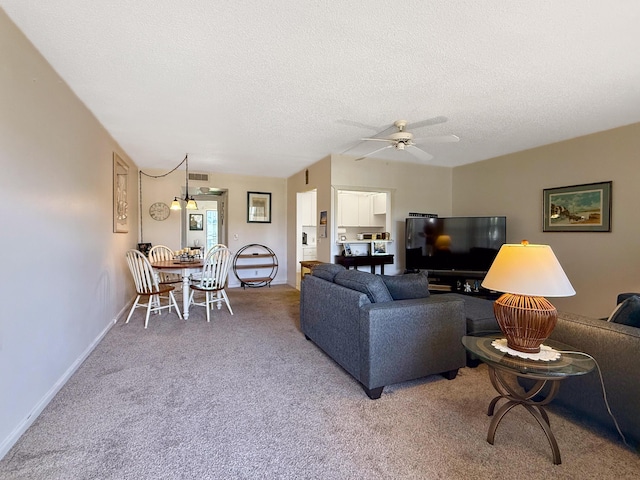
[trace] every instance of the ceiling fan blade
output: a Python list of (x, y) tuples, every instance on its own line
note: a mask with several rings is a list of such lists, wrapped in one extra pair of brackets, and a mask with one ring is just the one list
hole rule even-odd
[(367, 138), (363, 138), (360, 140), (365, 141), (380, 141), (393, 143), (396, 141), (392, 139), (382, 138), (369, 137)]
[(405, 151), (406, 151), (414, 156), (419, 159), (425, 162), (428, 162), (434, 158), (433, 155), (432, 155), (421, 149), (413, 145), (408, 145), (405, 147)]
[(350, 126), (367, 129), (369, 130), (378, 131), (380, 127), (373, 126), (358, 122), (344, 119), (340, 119), (335, 122), (341, 124), (345, 125)]
[(434, 125), (444, 123), (448, 120), (447, 117), (442, 116), (439, 116), (417, 122), (406, 125), (405, 130), (417, 129), (426, 126)]
[(341, 154), (345, 154), (349, 151), (359, 146), (364, 143), (364, 141), (360, 141), (352, 145), (346, 149), (339, 153)]
[(385, 146), (358, 158), (355, 159), (355, 161), (359, 161), (371, 156), (385, 149), (393, 147), (393, 145), (389, 145)]
[(415, 144), (431, 143), (455, 143), (459, 142), (460, 138), (455, 135), (442, 135), (440, 136), (435, 136), (425, 137), (417, 139), (413, 139)]

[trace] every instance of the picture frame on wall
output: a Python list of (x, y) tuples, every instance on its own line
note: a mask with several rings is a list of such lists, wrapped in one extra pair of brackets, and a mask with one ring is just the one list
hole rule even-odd
[(271, 193), (267, 192), (247, 192), (247, 223), (271, 223)]
[(189, 214), (189, 230), (192, 231), (200, 231), (204, 230), (204, 214)]
[(603, 182), (544, 189), (543, 193), (543, 232), (611, 232), (612, 181)]
[(129, 166), (115, 151), (113, 154), (113, 233), (129, 233), (129, 219), (128, 188)]
[(327, 236), (327, 211), (321, 211), (320, 214), (320, 219), (318, 229), (318, 236), (321, 238), (326, 238)]

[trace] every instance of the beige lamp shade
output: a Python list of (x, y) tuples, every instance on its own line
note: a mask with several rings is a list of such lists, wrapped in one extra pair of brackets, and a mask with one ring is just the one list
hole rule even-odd
[(499, 326), (506, 337), (508, 346), (515, 350), (528, 353), (536, 353), (540, 351), (540, 345), (551, 333), (557, 323), (557, 310), (545, 297), (562, 297), (575, 295), (575, 291), (550, 247), (546, 245), (531, 245), (524, 241), (520, 245), (506, 244), (502, 246), (482, 283), (484, 288), (505, 293), (494, 302), (494, 312)]
[(549, 245), (522, 244), (504, 244), (501, 248), (483, 281), (482, 286), (487, 289), (496, 291), (530, 296), (551, 297), (563, 297), (575, 295), (575, 291)]

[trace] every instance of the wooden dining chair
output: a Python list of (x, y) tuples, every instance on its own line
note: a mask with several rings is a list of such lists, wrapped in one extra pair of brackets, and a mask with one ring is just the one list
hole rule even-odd
[[(225, 288), (232, 259), (231, 253), (227, 247), (223, 246), (217, 246), (209, 251), (205, 259), (203, 269), (199, 279), (193, 280), (190, 285), (191, 291), (189, 303), (192, 305), (204, 306), (206, 310), (207, 322), (210, 322), (210, 311), (215, 304), (219, 310), (223, 301), (225, 303), (232, 316), (233, 314)], [(205, 298), (204, 302), (196, 302), (193, 295), (196, 291), (205, 293)]]
[[(174, 251), (165, 245), (156, 245), (151, 248), (148, 256), (151, 263), (161, 261), (171, 261), (174, 257)], [(182, 285), (182, 279), (180, 275), (175, 273), (159, 271), (156, 271), (159, 285)]]
[[(137, 296), (135, 301), (132, 306), (125, 323), (128, 323), (136, 307), (137, 308), (147, 308), (144, 328), (146, 329), (148, 325), (150, 313), (153, 312), (161, 313), (162, 309), (170, 309), (174, 307), (179, 318), (183, 319), (173, 293), (175, 287), (167, 284), (161, 286), (158, 282), (156, 274), (149, 261), (141, 252), (132, 249), (126, 252), (126, 259), (130, 270), (134, 280)], [(160, 297), (164, 294), (168, 294), (168, 305), (162, 305)], [(143, 297), (147, 297), (147, 303), (143, 303), (139, 300)]]
[[(207, 252), (205, 256), (205, 258), (213, 251), (219, 248), (227, 248), (227, 246), (223, 244), (219, 243), (212, 246)], [(190, 276), (190, 280), (195, 283), (199, 282), (201, 278), (201, 274), (202, 273), (198, 272), (196, 273), (192, 273)]]

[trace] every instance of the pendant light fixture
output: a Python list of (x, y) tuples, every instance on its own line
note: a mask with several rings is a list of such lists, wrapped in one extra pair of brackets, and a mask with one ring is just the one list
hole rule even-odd
[[(185, 157), (184, 161), (186, 165), (185, 186), (185, 198), (181, 200), (187, 203), (185, 208), (190, 210), (194, 210), (199, 209), (193, 197), (189, 195), (189, 190), (188, 181), (189, 177), (188, 160), (188, 153)], [(179, 198), (175, 197), (171, 204), (170, 209), (175, 210), (181, 210), (181, 204)]]

